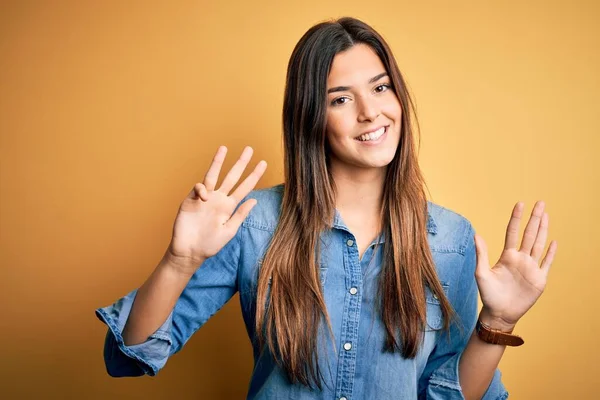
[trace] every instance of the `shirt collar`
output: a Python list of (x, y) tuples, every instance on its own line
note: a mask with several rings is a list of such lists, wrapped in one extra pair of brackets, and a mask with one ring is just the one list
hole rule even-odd
[[(427, 212), (428, 216), (426, 227), (428, 233), (435, 234), (437, 233), (437, 225), (434, 218), (428, 208)], [(348, 227), (345, 224), (342, 219), (340, 214), (336, 208), (335, 210), (333, 228), (341, 229), (344, 230), (349, 231)], [(382, 232), (379, 236), (372, 244), (380, 244), (385, 242), (385, 234)]]

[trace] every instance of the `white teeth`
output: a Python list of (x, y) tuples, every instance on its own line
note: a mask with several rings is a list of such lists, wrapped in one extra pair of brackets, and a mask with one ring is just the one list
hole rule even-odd
[(380, 137), (382, 136), (385, 131), (385, 127), (383, 127), (377, 130), (377, 131), (366, 134), (360, 135), (357, 139), (361, 141), (369, 141), (376, 140)]

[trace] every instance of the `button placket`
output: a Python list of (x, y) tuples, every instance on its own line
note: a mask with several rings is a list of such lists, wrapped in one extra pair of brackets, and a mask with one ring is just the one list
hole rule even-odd
[(338, 359), (339, 364), (337, 378), (336, 393), (337, 399), (344, 399), (352, 397), (356, 370), (356, 344), (359, 339), (358, 337), (361, 306), (361, 296), (359, 289), (362, 285), (363, 274), (357, 246), (353, 236), (349, 233), (344, 239), (345, 246), (344, 253), (344, 268), (346, 276), (345, 281), (346, 287), (350, 295), (346, 297), (344, 303), (342, 323), (342, 334), (340, 338), (342, 344), (342, 348)]

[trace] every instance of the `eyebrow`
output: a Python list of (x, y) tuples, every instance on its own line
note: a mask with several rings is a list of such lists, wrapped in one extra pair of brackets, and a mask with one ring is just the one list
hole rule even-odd
[[(328, 89), (327, 94), (331, 93), (343, 91), (348, 91), (352, 88), (349, 86), (337, 86), (339, 87), (335, 87)], [(386, 71), (375, 76), (368, 81), (369, 84), (373, 83), (388, 75)]]

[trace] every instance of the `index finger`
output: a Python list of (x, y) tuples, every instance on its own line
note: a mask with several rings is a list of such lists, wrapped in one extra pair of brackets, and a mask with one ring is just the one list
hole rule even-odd
[(210, 167), (205, 176), (203, 183), (207, 190), (213, 191), (215, 187), (218, 180), (219, 174), (225, 158), (228, 149), (224, 146), (220, 146), (217, 151), (214, 157)]
[(505, 243), (504, 250), (512, 249), (516, 249), (518, 242), (518, 235), (520, 223), (521, 218), (523, 213), (524, 203), (522, 202), (517, 202), (513, 209), (507, 228), (505, 239)]

